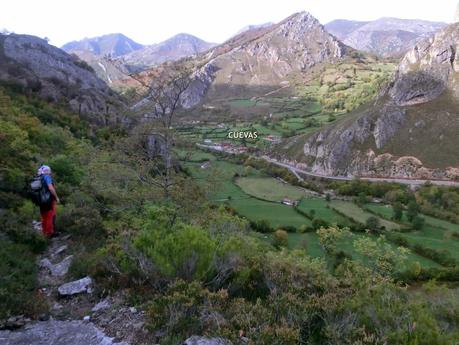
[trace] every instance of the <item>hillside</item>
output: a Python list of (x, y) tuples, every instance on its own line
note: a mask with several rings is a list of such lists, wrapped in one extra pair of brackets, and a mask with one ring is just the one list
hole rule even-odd
[(381, 18), (374, 21), (364, 22), (341, 20), (335, 20), (325, 25), (326, 29), (341, 40), (346, 44), (358, 50), (378, 55), (384, 57), (400, 57), (419, 41), (433, 34), (444, 27), (445, 23), (406, 19), (390, 18)]
[(122, 107), (122, 100), (100, 79), (96, 75), (91, 67), (85, 62), (49, 44), (44, 40), (34, 36), (10, 34), (8, 35), (0, 35), (0, 79), (16, 85), (25, 91), (34, 93), (50, 102), (61, 102), (69, 107), (73, 111), (95, 122), (105, 123), (119, 119), (119, 112)]
[(182, 105), (187, 109), (206, 102), (214, 102), (224, 98), (237, 97), (249, 98), (255, 96), (259, 96), (269, 93), (276, 93), (280, 95), (296, 94), (295, 84), (302, 84), (302, 80), (313, 67), (328, 63), (332, 63), (340, 61), (348, 55), (350, 49), (326, 32), (322, 25), (310, 13), (302, 12), (293, 15), (275, 25), (257, 28), (245, 31), (194, 59), (197, 69), (193, 76), (194, 80), (182, 99)]
[(456, 48), (459, 35), (459, 24), (454, 24), (445, 28), (434, 36), (419, 43), (406, 54), (399, 65), (391, 83), (373, 103), (367, 105), (347, 118), (306, 137), (304, 146), (300, 145), (301, 139), (296, 139), (297, 152), (290, 155), (304, 162), (311, 171), (328, 175), (405, 177), (412, 178), (455, 179), (459, 178), (459, 161), (457, 153), (459, 124), (458, 101), (459, 86)]

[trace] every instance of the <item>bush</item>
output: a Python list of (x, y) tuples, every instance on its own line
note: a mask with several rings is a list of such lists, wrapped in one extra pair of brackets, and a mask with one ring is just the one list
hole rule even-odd
[(23, 314), (34, 316), (46, 310), (46, 303), (36, 294), (36, 281), (35, 277), (37, 268), (34, 256), (27, 245), (14, 243), (4, 238), (0, 232), (0, 319), (6, 318), (12, 315)]
[(288, 245), (288, 235), (287, 231), (280, 229), (279, 229), (275, 231), (273, 238), (272, 244), (277, 248), (283, 247), (287, 247)]
[(56, 220), (56, 226), (59, 231), (69, 233), (78, 237), (91, 243), (92, 241), (101, 239), (105, 234), (105, 230), (103, 225), (102, 218), (98, 210), (92, 207), (86, 206), (76, 206), (72, 204), (67, 204), (61, 214), (57, 213)]
[(453, 267), (457, 265), (457, 261), (445, 250), (440, 251), (432, 248), (426, 247), (420, 244), (416, 244), (410, 248), (418, 254), (425, 257), (430, 259), (444, 266)]
[(205, 230), (197, 227), (180, 224), (173, 229), (168, 231), (164, 229), (144, 229), (134, 240), (134, 246), (148, 257), (159, 270), (164, 275), (171, 278), (178, 277), (188, 281), (195, 279), (202, 279), (209, 273), (213, 266), (213, 260), (216, 248), (216, 243)]
[(262, 233), (270, 233), (274, 232), (274, 229), (267, 220), (260, 220), (256, 221), (252, 221), (250, 222), (251, 228), (255, 231)]

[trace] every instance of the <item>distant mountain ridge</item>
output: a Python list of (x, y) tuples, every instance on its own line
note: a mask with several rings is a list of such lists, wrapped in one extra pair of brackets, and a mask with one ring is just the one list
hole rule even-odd
[(372, 21), (356, 21), (337, 19), (325, 25), (327, 30), (346, 44), (356, 49), (378, 55), (384, 57), (400, 57), (419, 41), (434, 34), (436, 32), (446, 26), (446, 23), (422, 20), (390, 18), (387, 17)]
[[(164, 41), (157, 44), (145, 45), (140, 44), (127, 37), (122, 34), (112, 34), (70, 42), (62, 46), (62, 49), (69, 53), (73, 53), (85, 61), (94, 69), (98, 76), (110, 84), (119, 79), (125, 78), (127, 73), (138, 72), (146, 68), (160, 64), (166, 61), (177, 60), (184, 57), (194, 55), (205, 51), (216, 45), (215, 44), (206, 42), (192, 35), (184, 33), (180, 33)], [(122, 59), (124, 72), (122, 72), (107, 60), (106, 57)]]
[(145, 46), (141, 49), (129, 53), (124, 56), (125, 61), (129, 64), (132, 65), (144, 67), (152, 66), (166, 61), (177, 60), (183, 57), (195, 55), (203, 52), (215, 46), (216, 44), (207, 42), (195, 36), (184, 33), (180, 33), (160, 43), (147, 46)]
[(87, 53), (98, 57), (102, 57), (108, 55), (112, 57), (118, 57), (143, 48), (144, 46), (140, 44), (120, 33), (114, 33), (92, 38), (88, 38), (78, 41), (73, 41), (65, 44), (60, 48), (69, 53), (83, 54)]

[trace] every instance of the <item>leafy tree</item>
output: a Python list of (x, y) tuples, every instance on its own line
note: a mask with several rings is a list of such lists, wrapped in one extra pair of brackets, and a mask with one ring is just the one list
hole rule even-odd
[(421, 230), (424, 224), (425, 220), (424, 218), (418, 215), (416, 215), (412, 220), (411, 224), (412, 224), (413, 229), (417, 230)]
[(349, 231), (345, 228), (344, 230), (334, 226), (326, 228), (322, 227), (316, 232), (319, 238), (320, 243), (322, 247), (328, 254), (334, 254), (338, 251), (336, 245), (338, 240), (349, 234)]
[(374, 272), (384, 277), (389, 277), (398, 270), (402, 269), (406, 260), (409, 249), (402, 247), (394, 248), (388, 243), (382, 234), (377, 240), (375, 240), (369, 237), (361, 237), (354, 241), (353, 245), (356, 251), (367, 258), (369, 264)]
[(395, 202), (393, 205), (393, 214), (392, 218), (397, 221), (401, 221), (401, 220), (403, 216), (403, 207), (401, 203), (399, 202)]
[(380, 220), (379, 218), (374, 216), (370, 216), (366, 221), (366, 228), (372, 232), (378, 232), (380, 229)]
[(414, 218), (418, 215), (420, 208), (416, 201), (414, 200), (413, 200), (408, 203), (407, 210), (406, 214), (408, 221), (412, 222)]

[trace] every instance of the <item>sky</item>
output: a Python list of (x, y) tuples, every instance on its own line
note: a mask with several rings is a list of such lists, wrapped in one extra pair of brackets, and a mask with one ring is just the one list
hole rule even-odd
[(178, 33), (185, 32), (196, 36), (209, 42), (220, 43), (227, 39), (247, 25), (271, 22), (278, 22), (296, 12), (307, 11), (313, 15), (323, 24), (335, 19), (372, 20), (382, 17), (392, 17), (412, 19), (422, 19), (435, 21), (452, 22), (458, 0), (438, 0), (434, 1), (418, 0), (257, 0), (113, 0), (80, 0), (76, 1), (54, 0), (7, 0), (2, 3), (0, 13), (0, 27), (16, 33), (29, 34), (49, 38), (52, 45), (60, 46), (70, 41), (112, 33), (122, 33), (136, 41), (143, 44), (151, 44), (160, 42)]

